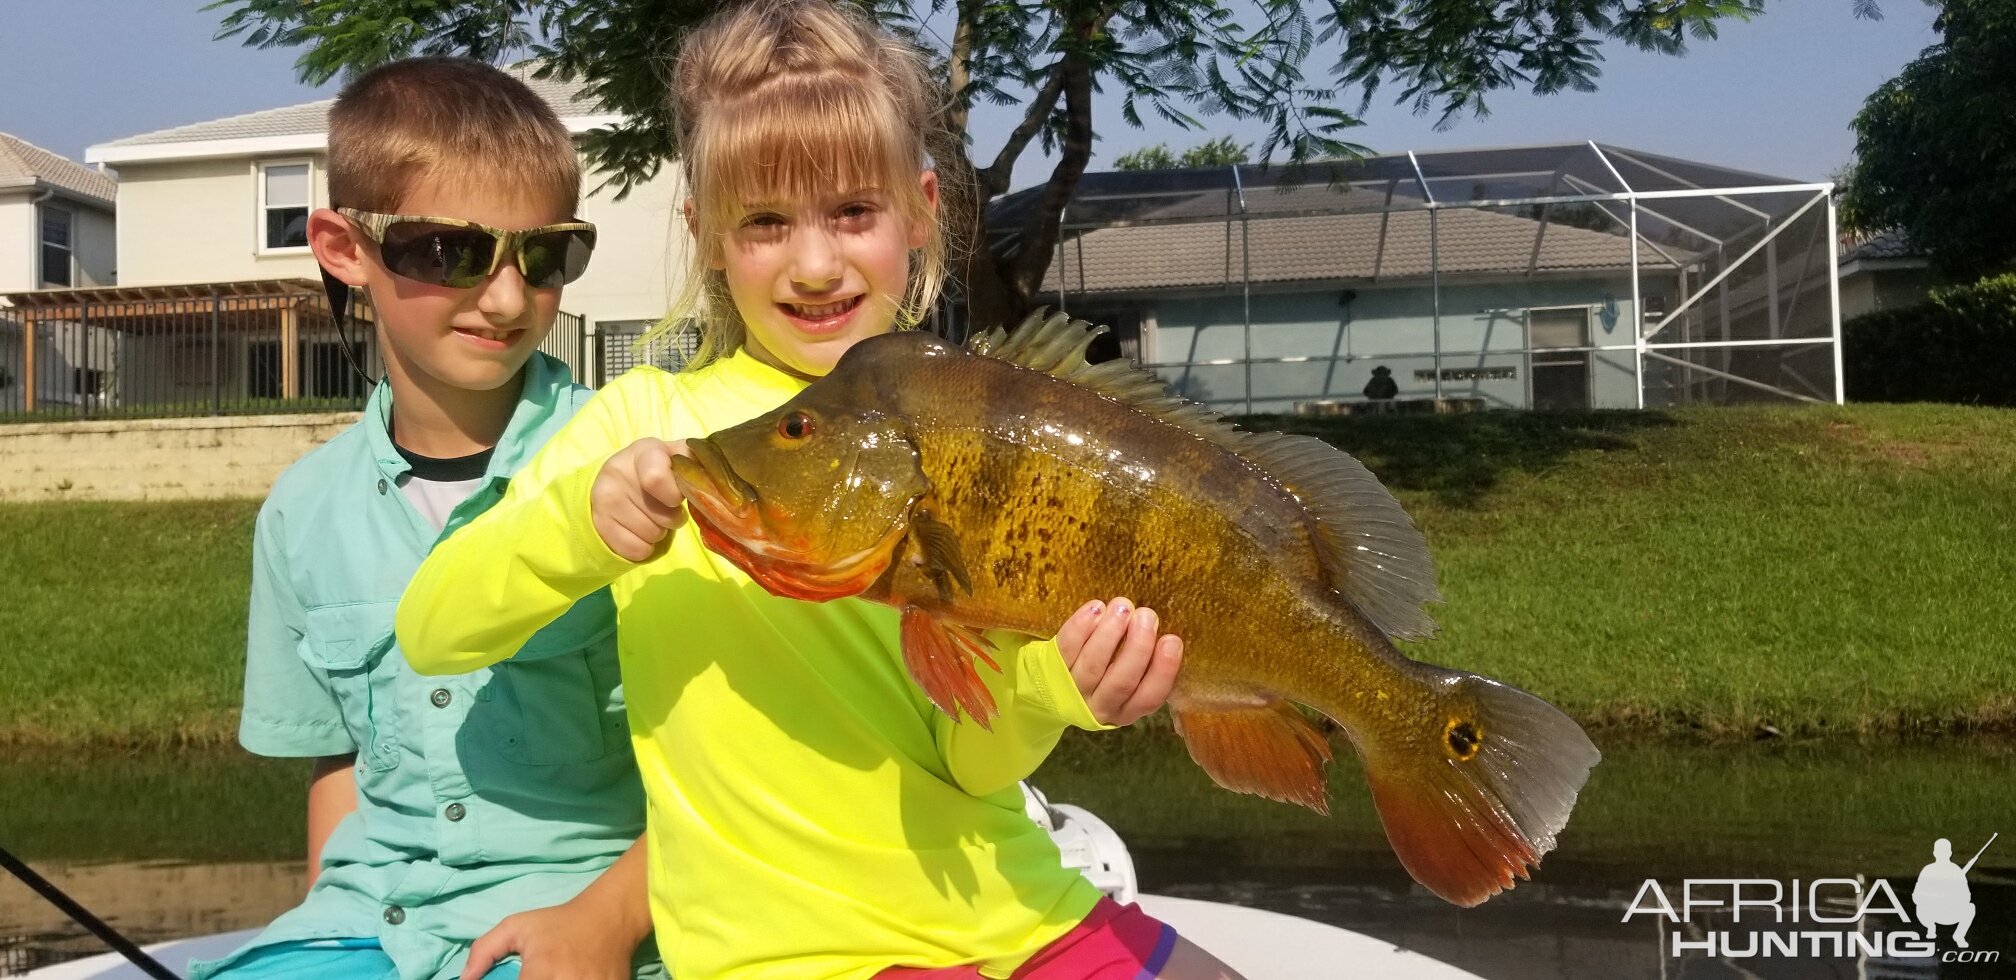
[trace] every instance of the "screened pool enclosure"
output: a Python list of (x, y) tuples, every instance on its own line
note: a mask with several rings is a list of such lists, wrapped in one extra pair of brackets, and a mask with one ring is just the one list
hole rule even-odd
[[(1603, 408), (1715, 403), (1841, 400), (1835, 216), (1827, 183), (1803, 183), (1593, 143), (1403, 154), (1291, 170), (1278, 166), (1087, 174), (1063, 215), (1063, 235), (1038, 301), (1115, 327), (1118, 354), (1140, 360), (1189, 397), (1236, 412), (1349, 411), (1363, 404), (1376, 367), (1392, 382), (1381, 408)], [(989, 210), (996, 251), (1020, 247), (1012, 234), (1041, 189), (1004, 197)]]

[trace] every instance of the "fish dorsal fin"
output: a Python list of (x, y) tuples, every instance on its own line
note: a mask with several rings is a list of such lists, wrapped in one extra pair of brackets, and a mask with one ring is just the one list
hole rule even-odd
[(1214, 411), (1171, 394), (1161, 379), (1122, 360), (1089, 365), (1084, 356), (1090, 343), (1109, 328), (1071, 319), (1063, 312), (1046, 317), (1034, 312), (1012, 333), (998, 327), (972, 336), (967, 346), (971, 352), (1007, 361), (1093, 390), (1185, 430), (1247, 460), (1287, 488), (1304, 508), (1330, 586), (1389, 637), (1412, 639), (1430, 636), (1436, 628), (1422, 605), (1441, 599), (1426, 541), (1395, 499), (1361, 463), (1346, 453), (1312, 437), (1242, 432)]
[(1012, 333), (999, 326), (972, 336), (966, 344), (969, 351), (1005, 361), (1091, 389), (1175, 425), (1234, 452), (1246, 435), (1208, 408), (1171, 394), (1161, 379), (1120, 359), (1094, 365), (1087, 362), (1084, 354), (1094, 340), (1110, 328), (1070, 318), (1062, 312), (1046, 317), (1041, 310), (1029, 315)]
[(1422, 639), (1434, 634), (1436, 627), (1423, 605), (1441, 600), (1426, 540), (1398, 502), (1358, 459), (1316, 438), (1275, 433), (1237, 433), (1244, 438), (1235, 451), (1283, 483), (1295, 495), (1312, 518), (1312, 532), (1334, 588), (1348, 598), (1379, 630), (1396, 639)]

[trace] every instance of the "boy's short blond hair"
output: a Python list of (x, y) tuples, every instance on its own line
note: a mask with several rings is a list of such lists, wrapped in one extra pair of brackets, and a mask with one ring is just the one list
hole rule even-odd
[(392, 62), (365, 73), (343, 88), (330, 112), (327, 163), (330, 206), (382, 212), (398, 211), (405, 196), (427, 179), (498, 187), (502, 193), (549, 201), (570, 217), (578, 206), (582, 177), (574, 141), (549, 104), (513, 75), (482, 62), (450, 57), (423, 57)]

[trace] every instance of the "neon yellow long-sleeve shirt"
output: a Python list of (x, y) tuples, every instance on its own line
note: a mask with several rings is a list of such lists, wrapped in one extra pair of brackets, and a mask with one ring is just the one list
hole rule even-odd
[[(633, 370), (603, 390), (515, 477), (500, 504), (437, 546), (412, 580), (397, 612), (397, 637), (413, 668), (422, 674), (467, 672), (499, 662), (577, 599), (609, 584), (618, 612), (618, 641), (630, 732), (649, 801), (650, 892), (658, 942), (678, 978), (868, 978), (884, 967), (979, 963), (988, 976), (1003, 976), (1085, 917), (1100, 895), (1082, 876), (1063, 866), (1049, 836), (1025, 817), (1017, 784), (1051, 751), (1066, 724), (1099, 729), (1053, 643), (1000, 636), (1002, 673), (979, 670), (1002, 710), (991, 731), (946, 719), (902, 668), (896, 610), (852, 599), (816, 604), (771, 596), (728, 561), (704, 549), (690, 523), (676, 531), (663, 557), (635, 565), (611, 553), (590, 522), (589, 490), (605, 459), (639, 438), (690, 439), (740, 422), (781, 405), (805, 385), (741, 353), (694, 373)], [(535, 705), (519, 705), (528, 715), (524, 737), (536, 738)]]

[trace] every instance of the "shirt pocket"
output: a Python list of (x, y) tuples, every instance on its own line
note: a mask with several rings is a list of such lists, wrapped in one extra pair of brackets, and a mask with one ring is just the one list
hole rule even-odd
[(360, 750), (359, 764), (372, 772), (396, 768), (401, 754), (398, 736), (398, 700), (393, 689), (404, 658), (386, 656), (395, 644), (394, 623), (397, 601), (344, 603), (312, 607), (305, 611), (303, 637), (297, 649), (302, 659), (325, 679), (341, 707), (344, 722)]
[(605, 757), (615, 745), (627, 746), (613, 637), (615, 631), (613, 609), (605, 589), (580, 601), (570, 611), (533, 635), (514, 657), (491, 667), (490, 693), (498, 709), (489, 715), (500, 729), (493, 732), (493, 742), (506, 760), (525, 765), (581, 764)]

